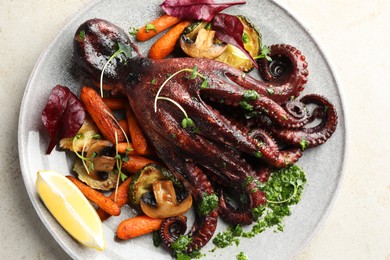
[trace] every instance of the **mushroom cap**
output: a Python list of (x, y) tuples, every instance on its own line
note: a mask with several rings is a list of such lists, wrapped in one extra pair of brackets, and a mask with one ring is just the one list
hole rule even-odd
[(225, 51), (227, 44), (225, 43), (215, 43), (215, 31), (211, 30), (207, 30), (203, 28), (201, 28), (198, 33), (195, 42), (184, 34), (180, 38), (180, 45), (182, 49), (188, 56), (196, 58), (202, 58), (213, 59), (221, 55)]

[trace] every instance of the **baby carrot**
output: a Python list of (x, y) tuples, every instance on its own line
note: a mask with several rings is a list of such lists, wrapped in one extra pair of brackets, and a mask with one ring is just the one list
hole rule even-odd
[(154, 161), (150, 159), (137, 155), (131, 155), (130, 157), (129, 155), (129, 159), (127, 162), (123, 162), (122, 167), (127, 171), (131, 173), (136, 173), (142, 168), (146, 165), (152, 163), (156, 164), (157, 162)]
[(117, 234), (118, 238), (123, 239), (128, 239), (143, 235), (159, 229), (163, 220), (164, 219), (159, 219), (151, 218), (145, 215), (141, 215), (143, 216), (138, 216), (130, 218), (125, 220), (120, 223), (117, 229)]
[(93, 202), (105, 211), (111, 215), (115, 215), (116, 216), (120, 215), (121, 210), (119, 206), (111, 199), (107, 197), (103, 194), (97, 191), (83, 183), (76, 178), (72, 176), (65, 176), (74, 183), (80, 190), (84, 195), (87, 198)]
[(130, 129), (130, 135), (132, 143), (132, 144), (136, 152), (141, 155), (151, 154), (150, 148), (144, 135), (133, 112), (130, 107), (131, 106), (127, 106), (126, 109), (126, 113), (128, 125), (129, 131)]
[(122, 120), (118, 120), (119, 125), (121, 126), (127, 136), (131, 135), (130, 134), (127, 120), (125, 119), (120, 119)]
[[(129, 177), (122, 183), (119, 186), (116, 193), (116, 201), (115, 198), (115, 190), (109, 197), (110, 199), (115, 200), (116, 204), (120, 207), (121, 207), (127, 203), (128, 199), (128, 189), (131, 181), (131, 177)], [(111, 215), (103, 210), (102, 208), (98, 208), (97, 211), (97, 212), (101, 220), (103, 221), (109, 218)]]
[(152, 47), (150, 48), (148, 56), (153, 59), (162, 59), (169, 55), (174, 49), (176, 43), (180, 36), (184, 30), (190, 23), (190, 21), (182, 21), (176, 25), (172, 28), (152, 45)]
[[(130, 142), (129, 144), (126, 142), (121, 142), (116, 145), (116, 149), (118, 150), (118, 153), (122, 154), (126, 154), (126, 153), (130, 155), (132, 155), (137, 154), (133, 147), (133, 146)], [(125, 150), (129, 149), (128, 150), (128, 151)]]
[(179, 18), (168, 15), (162, 15), (156, 19), (145, 26), (141, 27), (138, 31), (136, 35), (136, 39), (139, 41), (144, 41), (148, 40), (166, 29), (178, 23), (181, 19)]
[(112, 116), (113, 114), (110, 108), (104, 103), (102, 99), (97, 92), (93, 88), (83, 86), (81, 90), (80, 97), (86, 109), (104, 137), (112, 143), (116, 143), (115, 132), (117, 132), (118, 142), (126, 141), (123, 133), (120, 129), (117, 123), (113, 120)]

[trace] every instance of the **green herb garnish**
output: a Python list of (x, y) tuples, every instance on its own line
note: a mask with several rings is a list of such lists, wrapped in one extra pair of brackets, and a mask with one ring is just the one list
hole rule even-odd
[(237, 260), (248, 260), (248, 259), (247, 255), (243, 252), (240, 252), (236, 257)]
[(300, 144), (302, 150), (305, 150), (307, 147), (308, 149), (309, 143), (304, 137), (300, 142), (299, 144)]
[(131, 27), (129, 31), (129, 34), (133, 36), (135, 36), (138, 32), (139, 29), (135, 28), (136, 27)]
[(255, 59), (259, 59), (264, 58), (269, 61), (272, 61), (272, 58), (268, 55), (271, 53), (269, 47), (265, 45), (264, 44), (261, 50), (261, 54), (253, 58)]
[(152, 24), (148, 24), (145, 26), (145, 30), (147, 34), (150, 30), (154, 30), (152, 31), (157, 32), (157, 28)]
[(218, 207), (218, 197), (216, 194), (212, 194), (208, 195), (209, 194), (204, 194), (203, 198), (202, 196), (202, 201), (200, 205), (198, 207), (198, 212), (201, 216), (205, 216)]
[(203, 86), (203, 88), (208, 86), (207, 79), (206, 77), (201, 74), (197, 71), (197, 66), (194, 66), (192, 69), (186, 68), (180, 70), (168, 76), (168, 77), (163, 83), (158, 90), (154, 101), (154, 108), (155, 114), (157, 111), (157, 101), (160, 100), (165, 100), (170, 102), (177, 106), (183, 113), (185, 117), (182, 121), (181, 124), (183, 128), (195, 126), (194, 121), (190, 118), (189, 118), (187, 113), (183, 107), (177, 102), (174, 100), (170, 98), (165, 97), (161, 97), (160, 94), (165, 85), (174, 77), (179, 74), (183, 72), (191, 72), (190, 76), (188, 77), (191, 79), (195, 79), (198, 77), (202, 78), (203, 80), (201, 87), (202, 88)]
[(85, 32), (86, 31), (82, 30), (79, 32), (79, 36), (82, 41), (84, 41), (85, 37)]
[[(118, 50), (108, 59), (103, 68), (101, 73), (100, 80), (100, 93), (102, 98), (103, 96), (103, 80), (104, 72), (110, 62), (115, 58), (121, 54), (128, 58), (131, 58), (131, 50), (132, 50), (130, 46), (118, 42), (117, 44)], [(124, 57), (120, 57), (122, 61), (122, 59)], [(125, 63), (125, 60), (124, 61)]]
[(243, 44), (248, 43), (249, 38), (248, 40), (248, 35), (245, 31), (242, 36), (242, 42), (245, 43)]
[(283, 219), (291, 214), (291, 206), (298, 203), (300, 201), (304, 186), (306, 182), (306, 177), (304, 172), (296, 165), (292, 165), (272, 173), (269, 179), (266, 183), (256, 182), (258, 186), (266, 195), (267, 202), (265, 204), (251, 210), (254, 216), (254, 218), (258, 220), (253, 224), (251, 230), (247, 232), (243, 231), (240, 225), (230, 227), (224, 232), (218, 233), (213, 240), (214, 245), (218, 248), (222, 248), (231, 245), (239, 243), (238, 239), (241, 237), (249, 238), (253, 237), (271, 227), (276, 226), (276, 231), (283, 231)]

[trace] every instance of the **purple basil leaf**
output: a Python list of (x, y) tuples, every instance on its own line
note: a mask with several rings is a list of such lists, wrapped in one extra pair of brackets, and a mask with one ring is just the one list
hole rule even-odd
[(208, 22), (211, 21), (214, 15), (231, 6), (241, 4), (245, 4), (246, 1), (233, 2), (225, 3), (215, 3), (214, 0), (167, 0), (162, 4), (160, 5), (165, 12), (170, 15), (188, 20), (203, 20)]
[(50, 153), (57, 143), (58, 139), (73, 137), (78, 131), (84, 122), (85, 116), (85, 110), (79, 99), (66, 87), (58, 85), (53, 88), (48, 101), (42, 113), (42, 121), (49, 133), (50, 137), (50, 142), (47, 150), (47, 154)]
[(240, 20), (235, 16), (230, 15), (221, 13), (219, 13), (214, 16), (212, 23), (212, 27), (216, 32), (215, 36), (220, 40), (227, 43), (231, 44), (235, 46), (245, 53), (247, 57), (251, 60), (255, 67), (258, 68), (258, 64), (256, 62), (250, 54), (245, 48), (242, 40), (242, 36), (244, 31), (244, 27)]

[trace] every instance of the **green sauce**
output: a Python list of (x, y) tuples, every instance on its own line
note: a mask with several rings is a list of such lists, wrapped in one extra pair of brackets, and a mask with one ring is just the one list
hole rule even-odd
[(218, 196), (215, 194), (207, 195), (207, 194), (203, 196), (202, 201), (198, 208), (198, 212), (201, 216), (205, 216), (218, 207)]
[(291, 215), (291, 211), (290, 207), (300, 201), (302, 192), (306, 181), (305, 173), (296, 165), (292, 165), (290, 166), (272, 173), (267, 183), (257, 183), (260, 189), (266, 193), (267, 200), (266, 204), (253, 209), (253, 213), (257, 220), (252, 226), (251, 231), (244, 231), (240, 225), (230, 227), (224, 232), (218, 233), (213, 240), (213, 244), (218, 248), (223, 248), (234, 244), (238, 246), (240, 237), (250, 238), (255, 236), (272, 227), (276, 227), (275, 232), (279, 231), (283, 231), (283, 219), (287, 216)]

